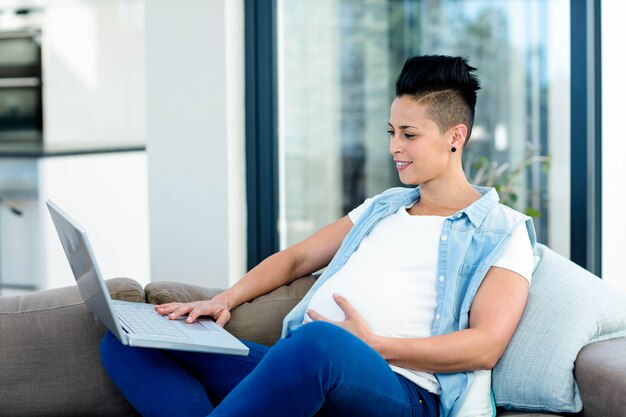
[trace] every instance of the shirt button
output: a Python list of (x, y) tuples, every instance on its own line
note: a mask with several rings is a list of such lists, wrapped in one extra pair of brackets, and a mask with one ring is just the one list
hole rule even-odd
[(444, 282), (445, 278), (444, 276), (439, 276), (439, 280), (440, 282)]
[(438, 320), (439, 320), (441, 316), (439, 315), (441, 314), (436, 314), (435, 319)]
[(442, 241), (447, 241), (448, 238), (447, 235), (442, 235), (441, 238)]
[(457, 213), (456, 216), (458, 218), (462, 217), (462, 213)]

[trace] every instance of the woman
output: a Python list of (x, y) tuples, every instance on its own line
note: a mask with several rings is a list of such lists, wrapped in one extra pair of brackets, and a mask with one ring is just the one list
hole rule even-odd
[(461, 154), (470, 136), (479, 82), (464, 59), (456, 57), (424, 56), (408, 59), (398, 79), (389, 119), (389, 149), (403, 184), (418, 187), (390, 189), (368, 200), (340, 220), (330, 224), (307, 239), (266, 259), (228, 290), (208, 301), (160, 305), (156, 310), (174, 319), (187, 314), (190, 323), (200, 316), (210, 316), (223, 326), (236, 306), (322, 268), (329, 266), (306, 296), (285, 318), (283, 338), (270, 348), (248, 342), (249, 357), (140, 349), (121, 345), (110, 333), (104, 337), (101, 348), (104, 367), (132, 404), (142, 415), (219, 416), (491, 416), (490, 371), (505, 349), (523, 313), (532, 271), (532, 248), (535, 238), (531, 219), (499, 204), (495, 190), (470, 186), (462, 170)]

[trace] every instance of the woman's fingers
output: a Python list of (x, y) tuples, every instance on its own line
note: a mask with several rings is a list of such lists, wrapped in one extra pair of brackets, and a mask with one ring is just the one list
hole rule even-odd
[(314, 310), (309, 309), (307, 312), (308, 316), (314, 321), (322, 321), (331, 323), (335, 323), (336, 322), (332, 321)]
[(219, 315), (216, 320), (216, 325), (217, 323), (220, 327), (224, 327), (226, 323), (230, 320), (231, 316), (230, 312), (227, 310), (223, 310)]
[(169, 304), (164, 304), (155, 306), (156, 311), (160, 314), (168, 314), (174, 311), (182, 304), (178, 303), (167, 303)]
[(163, 315), (167, 315), (169, 319), (175, 320), (186, 314), (188, 315), (186, 322), (191, 323), (201, 316), (211, 316), (215, 318), (218, 325), (223, 327), (230, 318), (230, 313), (224, 305), (207, 300), (208, 301), (204, 301), (185, 303), (171, 303), (160, 305), (155, 307), (157, 312)]
[(346, 298), (336, 293), (332, 295), (334, 296), (333, 297), (338, 306), (341, 308), (345, 315), (346, 319), (353, 316), (356, 311), (348, 301)]
[(194, 306), (192, 310), (190, 311), (186, 320), (187, 323), (191, 323), (197, 319), (200, 316), (206, 315), (207, 316), (212, 316), (216, 313), (215, 308), (211, 308), (211, 305), (199, 304)]
[(223, 311), (227, 311), (224, 306), (208, 301), (202, 302), (194, 302), (181, 305), (167, 316), (171, 319), (176, 319), (186, 314), (188, 315), (185, 322), (191, 323), (201, 316), (209, 316), (214, 317)]
[(195, 304), (190, 303), (188, 304), (183, 304), (173, 311), (173, 312), (169, 313), (168, 317), (173, 320), (178, 318), (183, 315), (187, 314), (195, 308)]

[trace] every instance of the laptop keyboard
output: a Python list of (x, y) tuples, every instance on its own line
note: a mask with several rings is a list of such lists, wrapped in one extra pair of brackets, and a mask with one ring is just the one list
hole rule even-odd
[(134, 333), (139, 334), (153, 335), (180, 338), (188, 338), (188, 336), (174, 325), (174, 323), (166, 319), (160, 319), (158, 313), (150, 308), (143, 307), (124, 304), (116, 304), (115, 309), (118, 317), (128, 329)]

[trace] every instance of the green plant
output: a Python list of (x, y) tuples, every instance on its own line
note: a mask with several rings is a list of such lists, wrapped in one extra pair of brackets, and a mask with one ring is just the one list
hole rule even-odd
[[(549, 155), (540, 155), (534, 147), (529, 145), (525, 154), (521, 160), (514, 164), (508, 162), (500, 163), (490, 160), (484, 156), (476, 158), (473, 154), (469, 153), (466, 158), (464, 164), (464, 170), (471, 184), (481, 186), (494, 187), (498, 193), (500, 198), (500, 202), (513, 208), (518, 209), (521, 175), (526, 173), (532, 166), (537, 164), (541, 165), (542, 173), (547, 173), (550, 168), (551, 159)], [(539, 208), (533, 207), (526, 207), (521, 211), (530, 216), (536, 218), (541, 217), (541, 212)], [(538, 191), (527, 189), (527, 193), (535, 193)]]

